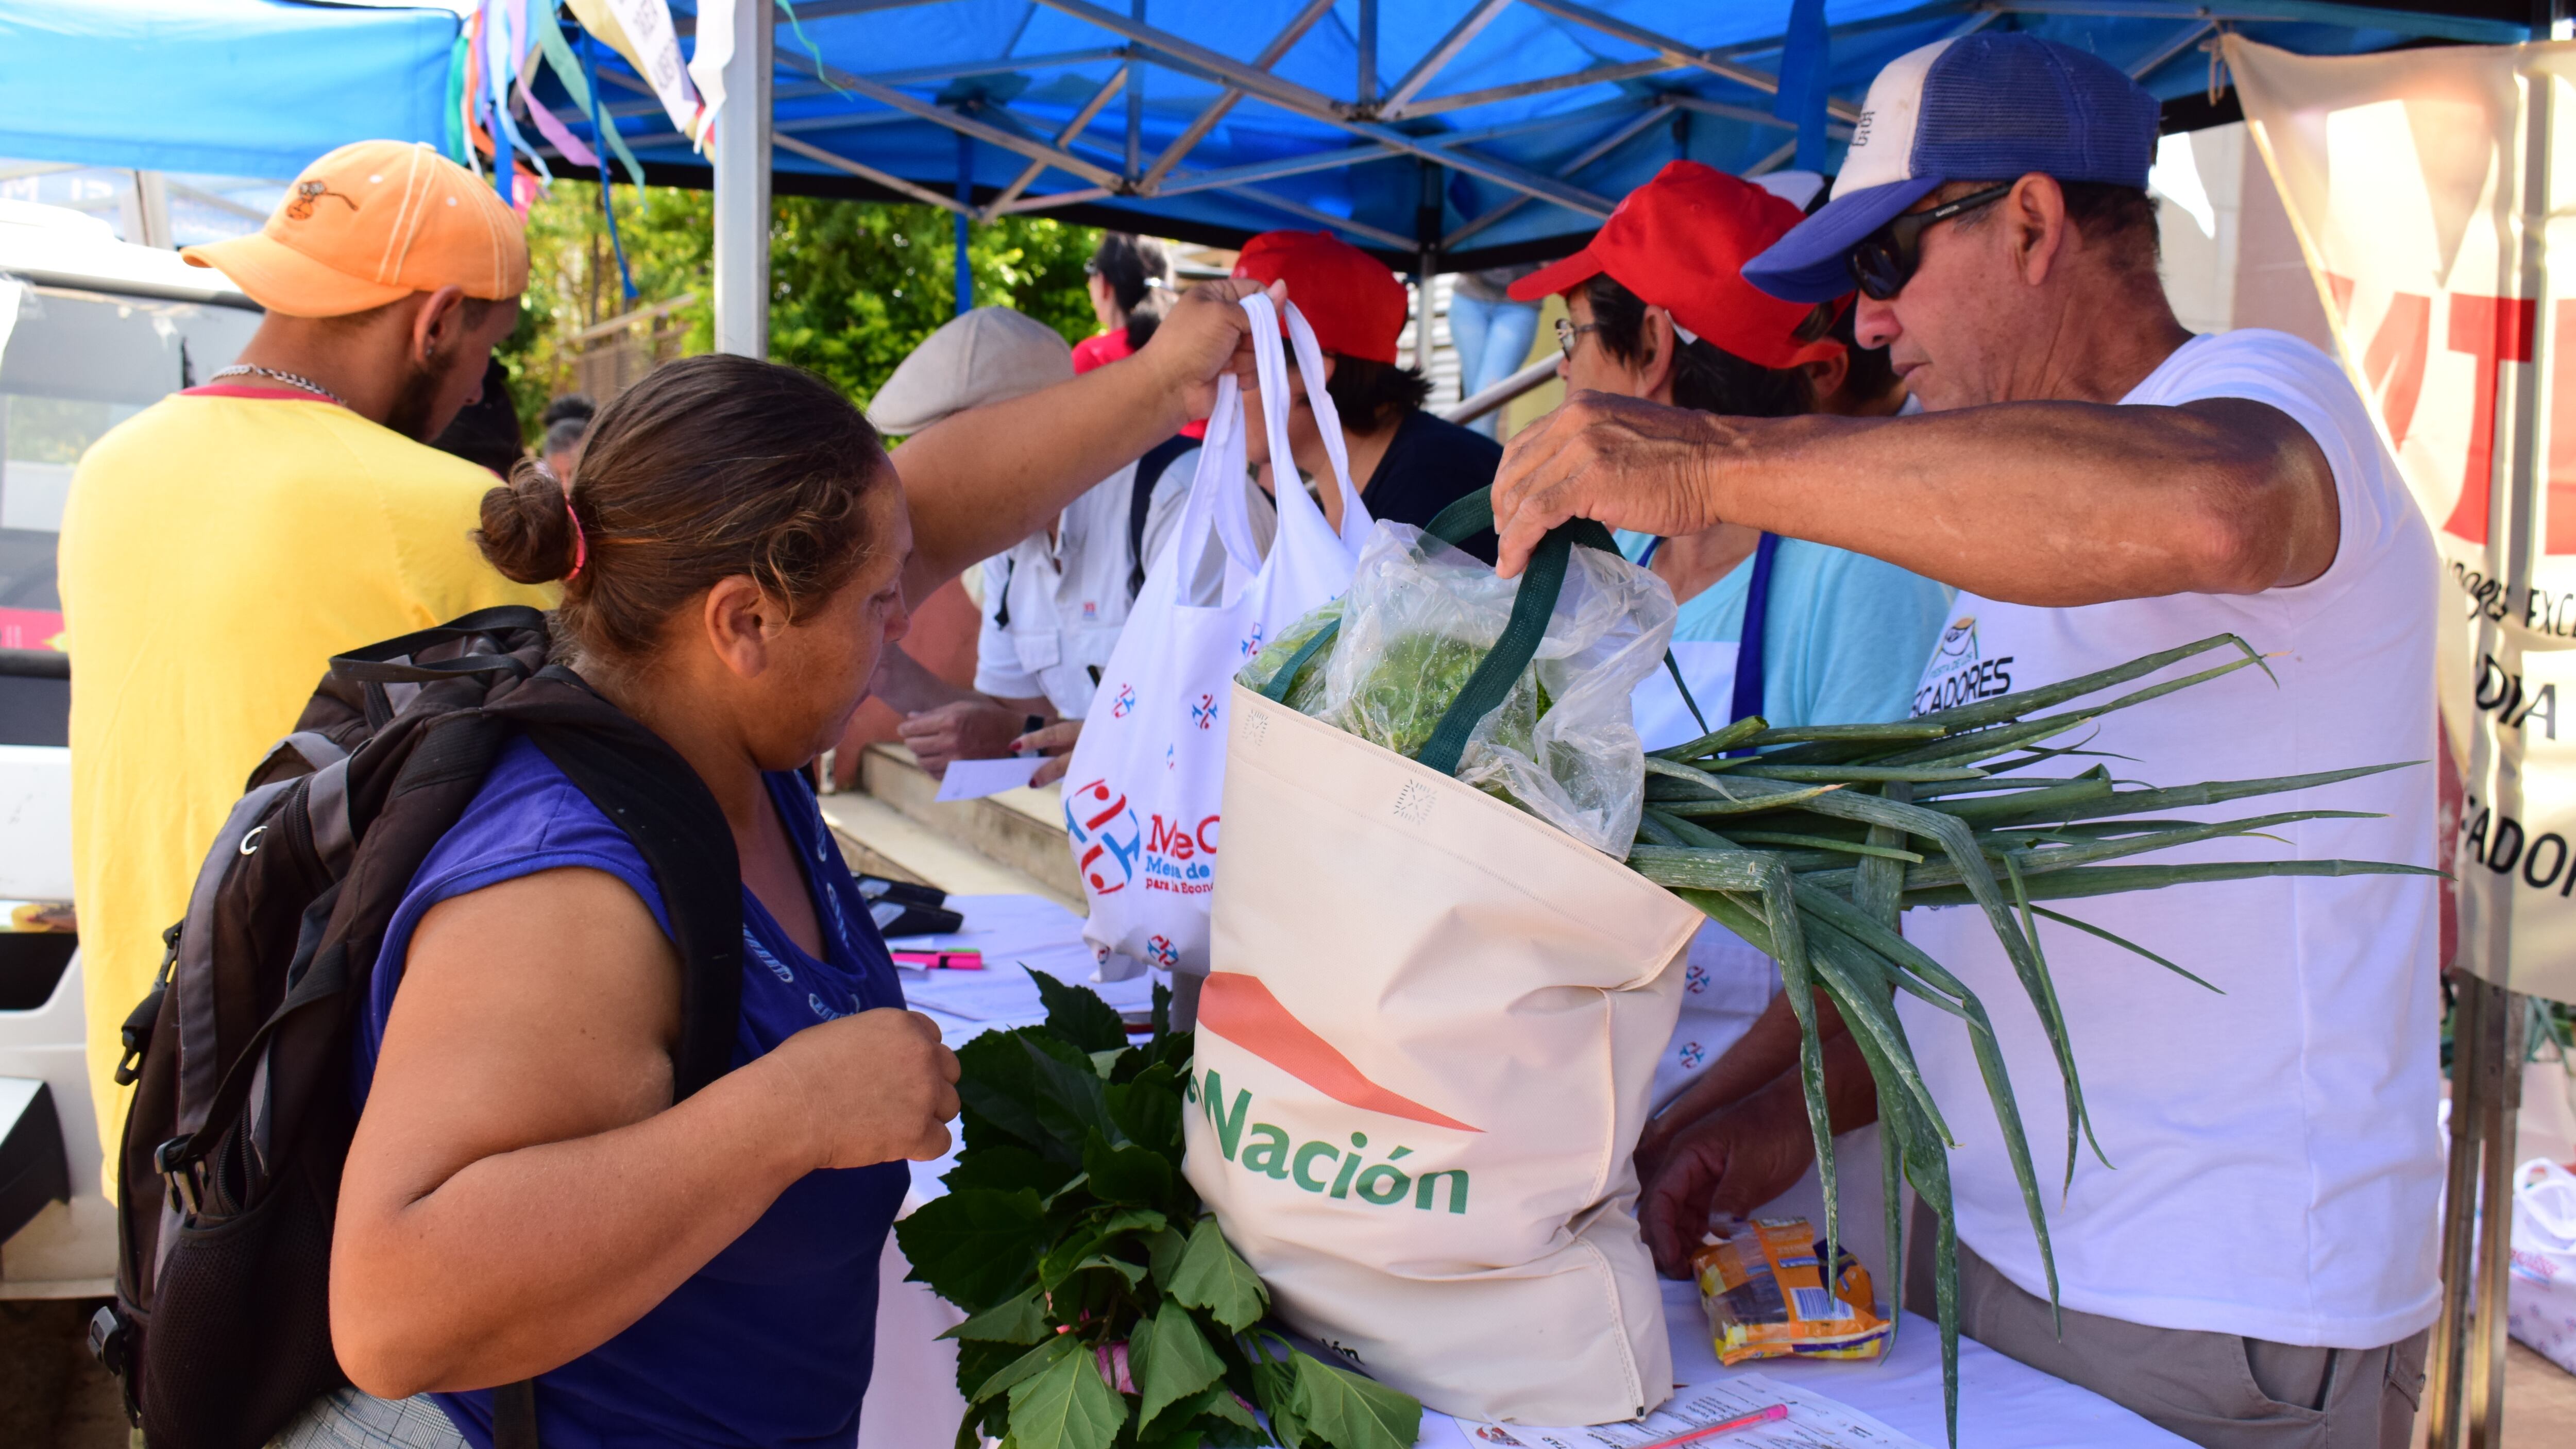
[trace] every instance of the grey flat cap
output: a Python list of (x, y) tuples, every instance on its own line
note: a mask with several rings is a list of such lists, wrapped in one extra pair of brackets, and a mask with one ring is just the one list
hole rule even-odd
[(867, 416), (881, 432), (898, 437), (916, 433), (955, 413), (1025, 395), (1074, 377), (1070, 346), (1053, 329), (1011, 308), (992, 306), (975, 309), (942, 325), (900, 363), (870, 402)]

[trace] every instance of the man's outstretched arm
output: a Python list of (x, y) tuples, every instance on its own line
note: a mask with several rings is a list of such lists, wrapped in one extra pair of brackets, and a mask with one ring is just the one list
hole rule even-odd
[(1545, 531), (1573, 516), (1665, 535), (1697, 532), (1723, 520), (1862, 553), (1992, 599), (2058, 607), (2185, 592), (2250, 593), (2313, 581), (2334, 562), (2340, 517), (2331, 472), (2314, 438), (2282, 411), (2247, 399), (2209, 399), (2166, 408), (2062, 402), (2014, 403), (1902, 418), (1727, 418), (1586, 392), (1512, 440), (1493, 489), (1504, 573), (1515, 574)]
[[(915, 601), (966, 567), (1040, 530), (1074, 498), (1213, 408), (1217, 380), (1226, 370), (1249, 371), (1251, 356), (1246, 321), (1237, 299), (1261, 288), (1254, 282), (1229, 279), (1198, 284), (1176, 303), (1145, 348), (1128, 358), (1027, 396), (957, 414), (910, 439), (892, 455), (910, 504), (915, 553), (905, 572), (906, 594)], [(1284, 298), (1284, 287), (1273, 285), (1274, 299)]]

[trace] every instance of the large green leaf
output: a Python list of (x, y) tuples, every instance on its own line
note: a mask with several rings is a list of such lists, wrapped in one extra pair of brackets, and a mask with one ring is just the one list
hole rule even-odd
[(1396, 1390), (1302, 1353), (1293, 1357), (1295, 1379), (1291, 1404), (1310, 1432), (1335, 1449), (1411, 1449), (1419, 1435), (1422, 1407), (1418, 1401)]
[(1129, 1343), (1131, 1371), (1140, 1396), (1139, 1423), (1151, 1427), (1165, 1409), (1217, 1383), (1225, 1367), (1193, 1314), (1176, 1302), (1166, 1299), (1152, 1319), (1140, 1319), (1131, 1331)]
[(1177, 1164), (1183, 1149), (1182, 1071), (1165, 1062), (1155, 1061), (1126, 1082), (1108, 1087), (1104, 1094), (1110, 1114), (1131, 1141), (1162, 1154)]
[(898, 1241), (912, 1267), (909, 1280), (923, 1282), (950, 1302), (974, 1312), (997, 1303), (1019, 1291), (1033, 1270), (1045, 1242), (1044, 1214), (1037, 1194), (1025, 1188), (1009, 1192), (980, 1189), (949, 1193), (933, 1200), (894, 1225)]
[(1113, 1264), (1095, 1260), (1120, 1237), (1133, 1233), (1153, 1234), (1166, 1230), (1167, 1220), (1161, 1212), (1142, 1208), (1122, 1208), (1106, 1217), (1081, 1224), (1045, 1253), (1038, 1263), (1038, 1281), (1051, 1289), (1079, 1271), (1092, 1266), (1113, 1266), (1128, 1278), (1131, 1285), (1140, 1282), (1146, 1270), (1143, 1266), (1123, 1261)]
[(982, 1380), (968, 1395), (971, 1400), (980, 1401), (1005, 1392), (1045, 1371), (1052, 1365), (1070, 1356), (1090, 1357), (1086, 1347), (1071, 1335), (1060, 1335), (1051, 1338), (1010, 1360), (1006, 1366)]
[(1095, 1133), (1088, 1138), (1084, 1152), (1084, 1164), (1092, 1194), (1106, 1202), (1158, 1208), (1168, 1201), (1176, 1178), (1171, 1161), (1156, 1151), (1137, 1145), (1112, 1146), (1102, 1135)]
[(1022, 969), (1033, 979), (1047, 1014), (1046, 1029), (1086, 1052), (1122, 1050), (1128, 1043), (1124, 1023), (1116, 1010), (1088, 988), (1067, 985), (1048, 973), (1024, 965)]
[(1071, 1148), (1077, 1160), (1089, 1133), (1096, 1131), (1115, 1144), (1127, 1140), (1108, 1112), (1105, 1085), (1085, 1054), (1058, 1040), (1040, 1035), (1023, 1034), (1018, 1036), (1028, 1060), (1031, 1078), (1038, 1090), (1033, 1105), (1034, 1114), (1055, 1139)]
[(1080, 1135), (1065, 1140), (1038, 1118), (1037, 1109), (1042, 1094), (1021, 1031), (981, 1033), (957, 1049), (961, 1074), (957, 1086), (963, 1109), (964, 1134), (969, 1154), (1003, 1144), (1006, 1137), (1048, 1160), (1069, 1166), (1079, 1161)]
[(1076, 1175), (1073, 1165), (1048, 1161), (1025, 1147), (1007, 1143), (995, 1146), (970, 1147), (941, 1180), (951, 1192), (975, 1188), (1010, 1191), (1025, 1187), (1037, 1192), (1042, 1199), (1053, 1194)]
[(960, 1339), (956, 1348), (958, 1362), (955, 1378), (961, 1396), (990, 1415), (1006, 1413), (1006, 1401), (999, 1397), (978, 1400), (975, 1393), (983, 1384), (1001, 1374), (1029, 1352), (1030, 1346)]
[(1025, 1291), (960, 1323), (938, 1336), (942, 1339), (976, 1340), (1016, 1344), (1035, 1344), (1043, 1341), (1054, 1331), (1047, 1322), (1043, 1290), (1033, 1285)]
[(1272, 1443), (1271, 1437), (1226, 1383), (1217, 1383), (1171, 1408), (1164, 1418), (1165, 1423), (1187, 1422), (1200, 1434), (1202, 1443), (1212, 1449), (1259, 1449)]
[(1186, 1247), (1169, 1280), (1163, 1284), (1170, 1296), (1187, 1306), (1207, 1309), (1218, 1322), (1238, 1333), (1248, 1328), (1267, 1311), (1268, 1292), (1256, 1274), (1226, 1241), (1213, 1216), (1203, 1217), (1191, 1230)]
[(1151, 1277), (1157, 1285), (1168, 1291), (1186, 1253), (1189, 1239), (1186, 1233), (1167, 1228), (1152, 1235), (1148, 1243), (1149, 1262)]
[(1010, 1391), (1012, 1440), (1017, 1449), (1109, 1449), (1129, 1417), (1130, 1409), (1123, 1397), (1103, 1379), (1095, 1355), (1086, 1347), (1058, 1359), (1042, 1373), (1015, 1384)]

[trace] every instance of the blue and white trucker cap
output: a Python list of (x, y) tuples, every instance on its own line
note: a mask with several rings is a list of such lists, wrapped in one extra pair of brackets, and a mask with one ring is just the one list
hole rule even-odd
[(1830, 202), (1745, 266), (1743, 277), (1764, 291), (1790, 301), (1821, 303), (1853, 289), (1846, 258), (1861, 241), (1938, 187), (1952, 180), (2008, 181), (2034, 171), (2064, 181), (2145, 187), (2160, 128), (2160, 104), (2121, 69), (2089, 53), (2024, 34), (2010, 33), (1955, 38), (1916, 49), (1887, 64), (1871, 84)]

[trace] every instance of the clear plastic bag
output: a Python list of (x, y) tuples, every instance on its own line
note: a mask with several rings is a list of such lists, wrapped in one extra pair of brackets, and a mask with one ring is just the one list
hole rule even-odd
[[(1477, 724), (1461, 759), (1458, 779), (1508, 799), (1605, 853), (1623, 854), (1638, 822), (1643, 796), (1642, 746), (1633, 724), (1630, 699), (1634, 687), (1662, 661), (1676, 610), (1664, 583), (1614, 554), (1578, 547), (1537, 657), (1501, 705)], [(1339, 606), (1342, 629), (1330, 648), (1302, 670), (1287, 699), (1292, 706), (1410, 758), (1417, 755), (1508, 622), (1519, 581), (1499, 578), (1486, 564), (1406, 525), (1382, 522), (1361, 557), (1351, 590)], [(1303, 618), (1242, 672), (1245, 684), (1258, 688), (1322, 625), (1329, 606)]]
[[(1276, 639), (1262, 649), (1236, 676), (1238, 682), (1251, 690), (1263, 690), (1271, 679), (1319, 630), (1338, 622), (1344, 614), (1344, 599), (1336, 598), (1302, 616)], [(1303, 665), (1281, 701), (1309, 717), (1322, 714), (1325, 666), (1334, 646), (1329, 642)]]

